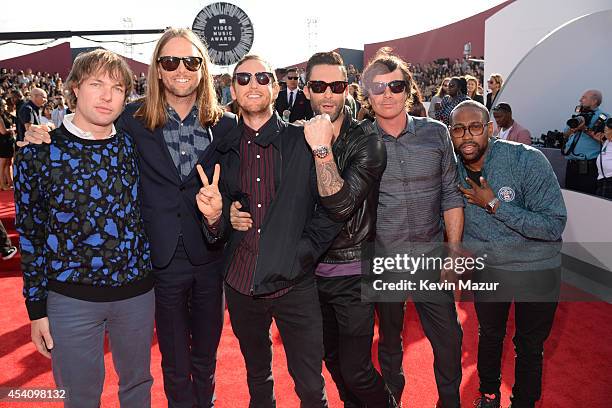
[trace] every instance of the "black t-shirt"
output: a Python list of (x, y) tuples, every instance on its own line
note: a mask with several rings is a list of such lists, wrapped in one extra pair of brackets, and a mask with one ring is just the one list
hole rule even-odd
[(475, 171), (477, 172), (472, 171), (466, 167), (465, 167), (468, 177), (473, 181), (479, 186), (480, 186), (480, 178), (482, 175), (482, 171)]
[(23, 141), (25, 134), (26, 129), (24, 124), (28, 123), (38, 125), (40, 125), (40, 108), (35, 105), (32, 101), (27, 101), (29, 102), (23, 104), (17, 115), (18, 120), (17, 127), (17, 141)]

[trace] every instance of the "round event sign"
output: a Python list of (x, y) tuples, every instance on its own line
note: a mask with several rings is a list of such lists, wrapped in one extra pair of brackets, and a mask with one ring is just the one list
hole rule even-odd
[(244, 56), (248, 53), (252, 46), (254, 35), (253, 26), (250, 19), (243, 10), (232, 4), (223, 2), (219, 2), (208, 5), (201, 10), (196, 17), (193, 23), (192, 29), (207, 45), (210, 58), (212, 63), (223, 66), (231, 65), (236, 63)]

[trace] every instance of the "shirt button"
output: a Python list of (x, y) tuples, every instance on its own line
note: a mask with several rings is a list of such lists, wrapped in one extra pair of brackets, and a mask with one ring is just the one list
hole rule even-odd
[(259, 135), (258, 131), (256, 134), (255, 132), (255, 136), (258, 136)]
[(263, 206), (261, 204), (257, 204), (258, 208), (261, 208)]
[(258, 153), (256, 156), (257, 159), (260, 159), (260, 155)]
[(181, 155), (186, 155), (186, 152), (185, 151), (181, 151)]
[(261, 230), (259, 229), (257, 229), (257, 233), (261, 233)]
[(247, 144), (251, 144), (251, 141), (248, 141)]
[(181, 128), (183, 125), (183, 123), (180, 123)]
[(261, 180), (258, 176), (256, 179), (257, 182), (260, 182)]

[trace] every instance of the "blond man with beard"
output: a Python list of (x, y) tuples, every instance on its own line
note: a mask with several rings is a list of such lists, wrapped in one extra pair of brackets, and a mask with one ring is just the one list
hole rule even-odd
[(275, 320), (285, 347), (288, 367), (303, 408), (328, 407), (321, 373), (323, 354), (322, 322), (314, 276), (317, 259), (325, 252), (340, 230), (342, 224), (332, 221), (320, 206), (312, 151), (304, 140), (304, 128), (284, 122), (274, 111), (273, 104), (280, 90), (275, 75), (269, 64), (257, 56), (245, 56), (234, 68), (231, 91), (242, 112), (241, 123), (216, 147), (220, 153), (220, 181), (218, 170), (210, 185), (206, 174), (201, 176), (205, 186), (198, 195), (198, 204), (207, 222), (205, 229), (211, 243), (226, 242), (225, 275), (225, 290), (232, 327), (239, 341), (246, 365), (251, 408), (271, 408), (276, 406), (271, 368), (272, 356), (270, 325)]

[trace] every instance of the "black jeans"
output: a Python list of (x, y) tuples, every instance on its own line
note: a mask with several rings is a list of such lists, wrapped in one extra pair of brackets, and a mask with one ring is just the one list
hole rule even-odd
[(374, 303), (362, 302), (361, 297), (361, 275), (357, 276), (335, 277), (328, 278), (317, 277), (317, 284), (323, 320), (323, 336), (325, 352), (325, 364), (336, 384), (341, 399), (344, 403), (344, 408), (371, 407), (384, 408), (390, 406), (390, 393), (386, 387), (382, 377), (373, 366), (371, 353), (373, 337), (374, 319)]
[[(513, 408), (532, 408), (541, 396), (542, 369), (543, 357), (543, 344), (550, 334), (557, 306), (557, 302), (515, 302), (515, 318), (516, 330), (513, 340), (516, 352), (515, 367), (515, 382), (513, 387), (511, 400)], [(479, 323), (478, 361), (477, 366), (480, 379), (480, 393), (495, 394), (500, 393), (501, 377), (501, 360), (508, 316), (511, 302), (481, 302), (475, 301), (475, 307)]]
[(272, 347), (270, 328), (274, 318), (284, 345), (289, 373), (294, 380), (296, 392), (301, 401), (300, 408), (323, 408), (328, 406), (322, 373), (323, 345), (321, 312), (314, 278), (308, 278), (292, 288), (288, 293), (276, 298), (256, 298), (242, 294), (225, 284), (225, 291), (232, 328), (239, 341), (241, 351), (245, 360), (250, 398), (249, 408), (276, 408), (273, 388), (272, 363)]
[[(434, 372), (439, 398), (444, 408), (460, 408), (460, 398), (459, 389), (462, 377), (461, 354), (462, 337), (463, 333), (457, 317), (453, 293), (446, 291), (434, 291), (426, 293), (418, 292), (413, 293), (413, 299), (425, 334), (431, 344), (434, 355)], [(384, 380), (394, 394), (396, 401), (400, 401), (405, 384), (405, 380), (402, 367), (403, 353), (402, 336), (405, 307), (405, 303), (376, 303), (379, 320), (379, 343), (378, 356)]]
[(177, 250), (170, 264), (162, 269), (154, 268), (156, 309), (155, 314), (157, 335), (161, 354), (164, 389), (170, 408), (208, 408), (214, 406), (214, 393), (217, 352), (223, 325), (224, 306), (223, 295), (222, 262), (217, 262), (212, 264), (196, 266), (192, 265), (185, 252), (180, 238)]

